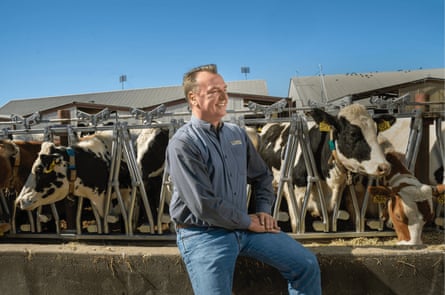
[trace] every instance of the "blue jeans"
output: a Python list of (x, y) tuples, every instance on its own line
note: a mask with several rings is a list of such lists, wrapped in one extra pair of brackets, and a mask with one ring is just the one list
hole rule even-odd
[(234, 231), (213, 227), (198, 228), (198, 227), (177, 229), (177, 244), (189, 275), (195, 295), (231, 295), (236, 261), (239, 255), (255, 258), (277, 269), (288, 282), (289, 294), (321, 294), (321, 282), (319, 265), (315, 255), (284, 232), (276, 233), (257, 233), (246, 231)]

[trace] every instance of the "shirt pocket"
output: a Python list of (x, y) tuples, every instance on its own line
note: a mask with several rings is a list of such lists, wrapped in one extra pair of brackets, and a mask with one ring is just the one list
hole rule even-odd
[(234, 166), (231, 167), (236, 167), (236, 173), (241, 176), (246, 176), (247, 174), (247, 155), (245, 146), (242, 144), (233, 144), (232, 142), (231, 150), (232, 158), (232, 162), (229, 164)]

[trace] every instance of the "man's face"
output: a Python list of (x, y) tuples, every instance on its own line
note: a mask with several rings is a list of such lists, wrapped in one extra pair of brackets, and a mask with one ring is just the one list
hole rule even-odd
[(198, 86), (198, 90), (190, 94), (190, 101), (193, 113), (197, 117), (216, 126), (219, 122), (226, 114), (226, 109), (228, 101), (227, 86), (222, 77), (218, 74), (207, 72), (199, 72), (196, 78)]

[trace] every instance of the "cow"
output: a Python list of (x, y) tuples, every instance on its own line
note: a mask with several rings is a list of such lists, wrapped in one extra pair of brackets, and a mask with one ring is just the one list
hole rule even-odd
[[(373, 176), (382, 176), (389, 173), (390, 165), (384, 155), (381, 147), (377, 141), (377, 126), (382, 126), (382, 122), (386, 122), (386, 126), (394, 123), (394, 118), (389, 115), (382, 115), (373, 119), (363, 105), (357, 104), (352, 104), (343, 108), (334, 116), (318, 108), (314, 109), (308, 113), (316, 121), (309, 131), (308, 138), (316, 164), (317, 172), (320, 178), (320, 182), (327, 207), (327, 212), (334, 226), (337, 218), (347, 219), (344, 213), (339, 211), (336, 216), (331, 215), (339, 205), (344, 188), (351, 172)], [(279, 182), (279, 171), (281, 167), (284, 152), (289, 134), (290, 123), (269, 123), (262, 128), (259, 152), (270, 168), (274, 171), (275, 182)], [(308, 174), (304, 159), (301, 153), (301, 149), (297, 149), (296, 162), (292, 164), (292, 183), (296, 200), (297, 211), (301, 213), (308, 180)], [(322, 216), (322, 209), (317, 197), (316, 187), (312, 185), (306, 208), (312, 216), (318, 218)], [(291, 218), (294, 222), (292, 226), (295, 232), (296, 217), (290, 210)], [(283, 194), (290, 203), (289, 194), (285, 185)], [(321, 230), (316, 223), (312, 223), (316, 230)], [(336, 231), (335, 227), (331, 230)]]
[(0, 174), (0, 189), (5, 189), (19, 192), (23, 186), (31, 170), (33, 163), (37, 157), (41, 147), (41, 141), (31, 141), (11, 140), (7, 140), (0, 140), (0, 159), (1, 163)]
[[(141, 172), (143, 182), (149, 201), (151, 207), (151, 211), (154, 221), (158, 220), (158, 215), (161, 215), (163, 221), (166, 223), (170, 222), (168, 212), (166, 211), (167, 207), (160, 204), (161, 196), (160, 196), (164, 178), (164, 174), (165, 154), (169, 139), (169, 130), (165, 128), (149, 127), (141, 131), (136, 140), (136, 144), (137, 164)], [(160, 213), (158, 211), (161, 206), (166, 210)], [(140, 223), (145, 222), (143, 214)], [(169, 202), (168, 198), (165, 202)]]
[[(436, 133), (437, 131), (441, 132), (442, 140), (445, 140), (445, 122), (441, 121), (441, 126), (431, 125), (429, 127), (429, 138), (427, 139), (429, 142), (429, 167), (428, 171), (429, 175), (427, 175), (428, 179), (426, 180), (426, 176), (424, 175), (425, 180), (431, 185), (445, 184), (444, 176), (443, 159), (445, 152), (442, 144), (442, 151), (438, 140), (440, 140)], [(412, 118), (399, 118), (395, 124), (388, 130), (381, 133), (393, 146), (393, 150), (399, 153), (405, 153), (407, 148), (411, 125), (412, 125)], [(433, 201), (437, 204), (436, 217), (435, 221), (436, 225), (443, 227), (444, 225), (444, 219), (443, 215), (445, 211), (443, 207), (444, 199), (439, 193), (438, 198), (434, 196)]]
[(3, 231), (10, 229), (9, 219), (12, 217), (9, 214), (13, 208), (12, 204), (16, 195), (22, 188), (31, 170), (32, 165), (37, 156), (41, 146), (41, 141), (26, 141), (20, 140), (2, 139), (0, 142), (0, 189), (2, 192), (1, 198), (5, 198), (3, 203), (8, 207), (3, 209), (6, 216), (3, 217), (9, 221), (2, 227)]
[(386, 153), (386, 158), (391, 165), (390, 173), (384, 177), (383, 184), (376, 186), (372, 185), (367, 187), (372, 199), (379, 199), (378, 202), (386, 203), (389, 216), (392, 225), (397, 235), (399, 245), (411, 245), (422, 244), (421, 236), (424, 225), (433, 220), (434, 213), (433, 200), (433, 186), (421, 183), (408, 169), (404, 164), (400, 156), (393, 152)]
[[(112, 133), (104, 132), (85, 137), (80, 141), (68, 147), (58, 146), (51, 142), (43, 142), (37, 158), (33, 164), (31, 172), (15, 202), (23, 210), (32, 210), (40, 206), (57, 202), (68, 196), (77, 196), (87, 198), (98, 212), (99, 216), (104, 217), (106, 197), (111, 166), (111, 151), (113, 139)], [(122, 162), (119, 173), (119, 184), (122, 189), (124, 203), (129, 204), (129, 189), (131, 185), (131, 179), (126, 165)]]

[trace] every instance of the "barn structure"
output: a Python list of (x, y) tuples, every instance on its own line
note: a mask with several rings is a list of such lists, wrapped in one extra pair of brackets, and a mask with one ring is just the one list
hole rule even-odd
[[(177, 119), (188, 119), (190, 115), (183, 91), (182, 86), (172, 86), (168, 87), (164, 87), (124, 90), (95, 93), (78, 94), (58, 96), (27, 99), (19, 99), (10, 101), (0, 108), (0, 114), (4, 118), (17, 116), (20, 118), (27, 118), (37, 113), (42, 126), (52, 124), (60, 118), (77, 118), (78, 113), (96, 114), (105, 109), (115, 113), (117, 117), (125, 119), (131, 124), (135, 124), (140, 123), (140, 121), (130, 117), (131, 110), (136, 109), (146, 112), (150, 111), (162, 105), (166, 107), (164, 116), (158, 120), (169, 122), (173, 116)], [(245, 108), (246, 104), (250, 101), (262, 104), (271, 104), (284, 98), (278, 97), (269, 96), (265, 80), (242, 80), (238, 81), (228, 82), (229, 103), (228, 110), (233, 110)]]
[[(290, 79), (289, 95), (296, 104), (303, 106), (323, 102), (334, 102), (345, 98), (349, 98), (353, 101), (359, 101), (365, 103), (378, 98), (385, 100), (400, 97), (409, 94), (411, 98), (422, 96), (426, 101), (437, 102), (444, 102), (445, 76), (445, 68), (438, 69), (403, 70), (392, 72), (346, 73), (347, 74), (326, 75), (299, 77), (294, 77)], [(433, 109), (443, 109), (444, 105), (436, 105)]]
[[(434, 103), (429, 106), (430, 111), (443, 111), (444, 105), (439, 103), (444, 101), (445, 77), (445, 69), (435, 69), (403, 70), (393, 72), (348, 73), (344, 74), (292, 77), (289, 84), (288, 95), (285, 99), (292, 101), (294, 106), (311, 106), (339, 102), (343, 100), (358, 102), (368, 105), (380, 103), (384, 105), (387, 100), (409, 95), (411, 101), (417, 100)], [(14, 99), (0, 107), (0, 115), (3, 122), (13, 115), (24, 118), (29, 117), (38, 111), (41, 122), (58, 119), (62, 116), (76, 118), (78, 111), (90, 114), (95, 114), (106, 108), (124, 118), (135, 108), (144, 111), (150, 111), (162, 104), (166, 106), (165, 113), (170, 114), (176, 114), (176, 118), (180, 118), (177, 114), (183, 114), (182, 119), (189, 118), (188, 108), (185, 101), (182, 86), (162, 87), (122, 90), (106, 92), (67, 95), (27, 99)], [(284, 98), (282, 97), (269, 96), (266, 81), (262, 80), (241, 80), (228, 82), (229, 102), (228, 110), (234, 110), (245, 109), (249, 101), (265, 105), (269, 105)], [(164, 116), (161, 120), (170, 121), (172, 116)], [(139, 123), (131, 120), (127, 118), (131, 123)]]

